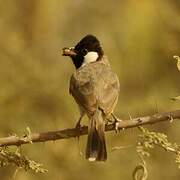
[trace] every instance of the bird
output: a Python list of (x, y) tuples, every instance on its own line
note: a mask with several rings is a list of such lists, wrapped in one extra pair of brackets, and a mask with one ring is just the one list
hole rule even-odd
[(107, 161), (107, 152), (105, 136), (105, 126), (109, 117), (113, 116), (113, 112), (118, 100), (120, 86), (118, 77), (112, 70), (107, 57), (105, 54), (97, 37), (91, 34), (88, 34), (79, 41), (75, 46), (71, 47), (66, 47), (62, 49), (62, 55), (70, 57), (75, 67), (75, 70), (70, 79), (69, 92), (73, 97), (78, 105), (80, 112), (80, 117), (76, 125), (76, 128), (80, 126), (82, 118), (87, 115), (89, 120), (88, 123), (88, 133), (85, 157), (90, 161)]

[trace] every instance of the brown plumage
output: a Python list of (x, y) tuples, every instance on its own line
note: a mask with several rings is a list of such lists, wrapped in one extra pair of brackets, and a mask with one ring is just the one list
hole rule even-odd
[(96, 160), (103, 161), (107, 159), (107, 154), (106, 149), (104, 129), (105, 127), (105, 118), (110, 115), (113, 111), (117, 103), (119, 91), (119, 83), (117, 75), (113, 73), (108, 62), (107, 57), (103, 56), (101, 59), (95, 62), (91, 63), (79, 68), (72, 76), (70, 82), (70, 92), (76, 101), (80, 108), (82, 113), (86, 113), (89, 118), (89, 129), (87, 145), (86, 152), (86, 158), (90, 160)]

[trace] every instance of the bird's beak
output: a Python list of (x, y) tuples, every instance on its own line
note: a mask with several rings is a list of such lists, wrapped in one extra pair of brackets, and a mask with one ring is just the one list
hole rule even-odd
[(74, 49), (74, 47), (66, 47), (62, 49), (62, 55), (64, 56), (68, 56), (73, 57), (71, 56), (76, 56), (77, 54)]

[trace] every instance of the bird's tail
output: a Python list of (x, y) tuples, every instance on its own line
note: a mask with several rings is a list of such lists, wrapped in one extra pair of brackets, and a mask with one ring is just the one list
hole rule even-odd
[(103, 121), (102, 111), (98, 109), (95, 113), (94, 115), (89, 118), (88, 135), (87, 145), (86, 150), (86, 159), (88, 159), (90, 161), (104, 161), (107, 159), (107, 155), (105, 137), (105, 124), (104, 119)]

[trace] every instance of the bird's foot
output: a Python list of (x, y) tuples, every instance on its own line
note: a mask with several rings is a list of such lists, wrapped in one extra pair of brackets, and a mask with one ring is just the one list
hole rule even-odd
[(105, 123), (106, 125), (111, 124), (115, 123), (114, 122), (114, 118), (113, 120), (110, 118), (106, 118), (105, 121), (106, 119)]
[(115, 132), (117, 133), (121, 131), (119, 130), (124, 130), (124, 128), (119, 128), (120, 124), (122, 121), (121, 119), (118, 119), (118, 121), (115, 121)]
[(78, 132), (78, 136), (77, 134), (78, 139), (79, 139), (82, 126), (81, 125), (81, 119), (79, 119), (76, 124), (75, 128)]
[[(122, 120), (118, 118), (112, 113), (112, 116), (114, 120), (115, 130), (115, 131), (117, 134), (120, 130), (119, 125), (122, 121)], [(123, 130), (123, 129), (122, 128), (122, 130)]]
[(82, 128), (81, 123), (79, 120), (76, 124), (75, 128), (78, 130), (81, 130), (81, 126)]

